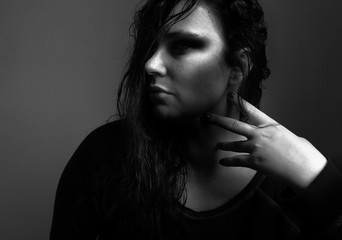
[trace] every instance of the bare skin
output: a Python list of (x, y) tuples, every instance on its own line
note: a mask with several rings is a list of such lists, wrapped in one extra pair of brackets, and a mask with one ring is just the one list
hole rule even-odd
[[(233, 141), (227, 139), (223, 141), (216, 142), (216, 149), (225, 151), (226, 153), (222, 155), (209, 150), (214, 147), (214, 142), (207, 141), (201, 148), (194, 151), (192, 156), (198, 155), (194, 164), (190, 161), (189, 166), (189, 179), (187, 183), (188, 199), (186, 206), (198, 211), (208, 210), (220, 206), (238, 194), (249, 182), (256, 172), (243, 170), (252, 169), (262, 172), (267, 175), (276, 180), (285, 183), (295, 191), (299, 192), (308, 187), (317, 176), (321, 173), (327, 162), (326, 158), (309, 142), (306, 139), (299, 137), (255, 107), (242, 99), (245, 108), (250, 121), (249, 123), (242, 122), (234, 118), (221, 116), (216, 114), (207, 113), (205, 117), (209, 129), (213, 125), (224, 129), (229, 137), (232, 132), (241, 137), (239, 141), (237, 135)], [(206, 146), (212, 146), (206, 149), (206, 153), (213, 153), (209, 158), (216, 159), (222, 157), (219, 161), (221, 165), (226, 167), (226, 170), (207, 164), (210, 160), (206, 161), (207, 156), (204, 150)], [(239, 96), (232, 91), (229, 95), (230, 102), (237, 107)], [(218, 138), (208, 138), (212, 140)], [(201, 159), (204, 163), (200, 164)]]
[[(186, 124), (188, 132), (183, 135), (188, 139), (190, 157), (187, 164), (188, 174), (186, 185), (186, 206), (197, 211), (203, 211), (219, 207), (238, 195), (248, 184), (258, 170), (278, 180), (286, 182), (295, 190), (299, 191), (306, 188), (322, 170), (326, 163), (324, 156), (307, 141), (297, 136), (251, 105), (246, 102), (245, 106), (251, 122), (249, 124), (238, 121), (240, 112), (237, 102), (237, 95), (227, 100), (228, 92), (238, 92), (244, 75), (250, 70), (244, 49), (234, 53), (236, 58), (242, 65), (243, 69), (230, 66), (225, 62), (226, 46), (223, 36), (221, 26), (215, 16), (205, 4), (199, 4), (189, 16), (173, 25), (169, 31), (163, 34), (159, 40), (157, 49), (145, 65), (146, 72), (151, 76), (150, 86), (151, 91), (150, 96), (155, 116), (162, 120), (171, 120)], [(207, 119), (207, 124), (201, 123), (200, 118), (206, 111), (211, 113)], [(175, 12), (180, 11), (182, 4), (175, 7)]]
[[(228, 91), (237, 91), (240, 86), (243, 74), (240, 70), (230, 66), (225, 62), (226, 46), (221, 27), (215, 16), (206, 5), (200, 3), (189, 16), (173, 25), (170, 30), (160, 37), (157, 49), (145, 65), (146, 72), (152, 76), (150, 84), (151, 92), (150, 96), (155, 116), (163, 120), (169, 120), (188, 125), (188, 132), (183, 136), (188, 138), (190, 157), (187, 167), (189, 173), (186, 184), (186, 206), (197, 211), (212, 209), (224, 204), (235, 196), (248, 184), (255, 174), (255, 170), (242, 167), (227, 168), (219, 164), (219, 159), (235, 155), (236, 153), (216, 150), (217, 141), (236, 141), (246, 139), (234, 132), (222, 131), (221, 127), (205, 125), (200, 122), (200, 116), (209, 111), (224, 116), (236, 118), (240, 115), (238, 109), (226, 100)], [(180, 11), (182, 4), (176, 7), (175, 12)], [(243, 57), (241, 53), (241, 61), (248, 61)]]
[[(306, 139), (299, 137), (255, 107), (247, 102), (243, 100), (245, 108), (250, 119), (250, 123), (245, 123), (234, 119), (212, 114), (207, 118), (209, 123), (214, 124), (232, 132), (245, 136), (248, 140), (233, 142), (222, 142), (217, 147), (222, 150), (247, 153), (248, 154), (241, 154), (228, 158), (221, 159), (220, 163), (225, 166), (242, 166), (254, 169), (262, 172), (278, 180), (285, 182), (295, 190), (300, 191), (308, 187), (323, 169), (327, 162), (326, 158), (309, 142)], [(235, 93), (230, 94), (230, 95), (230, 101), (237, 106), (239, 96)]]

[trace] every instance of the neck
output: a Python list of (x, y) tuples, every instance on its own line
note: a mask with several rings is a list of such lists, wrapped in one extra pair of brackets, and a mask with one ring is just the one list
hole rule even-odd
[[(193, 122), (187, 131), (188, 131), (189, 156), (190, 158), (188, 163), (190, 167), (197, 171), (211, 172), (215, 169), (220, 166), (218, 163), (219, 159), (225, 156), (231, 156), (237, 154), (232, 152), (226, 151), (221, 151), (217, 150), (216, 146), (218, 142), (232, 141), (236, 141), (246, 139), (242, 136), (238, 135), (234, 133), (212, 124), (204, 124), (197, 117)], [(233, 109), (221, 115), (232, 118), (239, 119), (239, 113), (237, 109)]]
[[(211, 124), (203, 124), (197, 119), (189, 130), (188, 140), (189, 150), (189, 158), (187, 164), (186, 192), (182, 195), (186, 201), (186, 206), (196, 211), (203, 211), (216, 208), (229, 201), (244, 189), (254, 176), (256, 172), (252, 169), (241, 167), (226, 167), (219, 164), (218, 162), (221, 158), (235, 155), (239, 153), (226, 151), (217, 150), (216, 146), (218, 142), (227, 142), (245, 140), (246, 138)], [(237, 119), (239, 119), (239, 112), (236, 110), (226, 114), (225, 116)]]

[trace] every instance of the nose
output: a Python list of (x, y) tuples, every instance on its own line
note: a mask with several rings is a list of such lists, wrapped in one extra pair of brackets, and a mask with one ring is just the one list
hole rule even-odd
[(145, 64), (145, 70), (147, 73), (148, 74), (154, 76), (165, 76), (166, 74), (166, 70), (165, 61), (163, 55), (163, 51), (160, 49), (154, 52), (154, 53), (148, 60)]

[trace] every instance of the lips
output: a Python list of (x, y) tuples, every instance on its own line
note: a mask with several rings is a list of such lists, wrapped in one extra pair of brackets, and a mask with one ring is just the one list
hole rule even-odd
[(172, 94), (164, 88), (160, 86), (156, 85), (152, 85), (150, 86), (149, 87), (149, 91), (151, 94), (155, 93), (153, 94), (161, 93)]

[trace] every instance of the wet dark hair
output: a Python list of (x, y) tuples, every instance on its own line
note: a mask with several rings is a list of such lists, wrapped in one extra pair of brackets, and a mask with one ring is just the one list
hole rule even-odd
[[(238, 67), (243, 69), (241, 62), (238, 61), (233, 53), (239, 50), (244, 50), (248, 57), (250, 70), (247, 75), (244, 76), (244, 80), (239, 90), (239, 95), (255, 106), (259, 108), (262, 95), (263, 81), (270, 75), (270, 71), (267, 60), (266, 51), (267, 29), (264, 19), (264, 14), (260, 5), (257, 0), (241, 0), (231, 1), (223, 0), (219, 1), (203, 0), (215, 13), (222, 25), (226, 42), (228, 46), (227, 61), (229, 65)], [(244, 111), (242, 111), (242, 119), (246, 121), (249, 120)], [(241, 104), (241, 109), (243, 110), (243, 106)]]
[(225, 38), (228, 49), (227, 54), (227, 63), (233, 66), (242, 67), (236, 59), (233, 53), (238, 50), (245, 49), (250, 61), (253, 66), (250, 72), (245, 77), (238, 94), (258, 108), (262, 94), (262, 81), (267, 78), (270, 73), (265, 52), (267, 35), (267, 31), (264, 21), (262, 8), (256, 0), (186, 0), (182, 10), (179, 14), (171, 14), (173, 9), (182, 0), (148, 0), (136, 13), (130, 29), (131, 35), (134, 39), (133, 51), (130, 58), (118, 92), (117, 110), (127, 132), (126, 144), (127, 148), (124, 152), (119, 183), (117, 188), (123, 199), (122, 203), (127, 205), (127, 209), (130, 208), (135, 217), (137, 225), (150, 236), (161, 236), (163, 227), (163, 216), (172, 215), (177, 203), (182, 199), (186, 178), (185, 160), (187, 147), (179, 126), (175, 127), (154, 118), (146, 89), (148, 81), (148, 77), (144, 67), (146, 62), (153, 54), (157, 46), (156, 42), (162, 30), (168, 29), (175, 23), (188, 16), (197, 4), (201, 1), (211, 8), (222, 24)]

